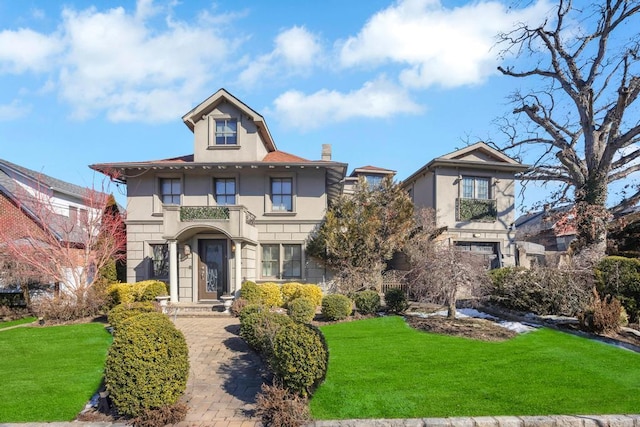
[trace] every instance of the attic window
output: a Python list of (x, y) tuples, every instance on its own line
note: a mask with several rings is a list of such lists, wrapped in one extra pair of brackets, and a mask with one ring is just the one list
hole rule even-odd
[(220, 145), (237, 145), (237, 119), (215, 119), (215, 139), (214, 144), (219, 146)]

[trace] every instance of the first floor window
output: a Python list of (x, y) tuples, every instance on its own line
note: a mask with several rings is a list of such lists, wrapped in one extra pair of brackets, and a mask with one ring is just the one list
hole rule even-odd
[(489, 178), (473, 177), (468, 177), (466, 176), (462, 178), (462, 197), (470, 199), (490, 199), (489, 190)]
[(237, 145), (237, 119), (215, 119), (215, 145)]
[(151, 244), (151, 267), (152, 271), (151, 274), (153, 278), (167, 278), (169, 275), (169, 251), (168, 244)]
[(262, 277), (279, 277), (279, 245), (275, 244), (270, 245), (262, 245)]
[(272, 211), (279, 212), (293, 212), (293, 191), (292, 178), (271, 178)]
[(215, 199), (217, 205), (236, 205), (236, 190), (235, 179), (231, 178), (226, 178), (224, 179), (215, 179)]
[(266, 244), (262, 246), (262, 278), (290, 279), (295, 278), (302, 278), (302, 245), (298, 244)]
[(160, 195), (162, 203), (166, 205), (180, 205), (181, 184), (179, 178), (161, 178), (160, 181)]

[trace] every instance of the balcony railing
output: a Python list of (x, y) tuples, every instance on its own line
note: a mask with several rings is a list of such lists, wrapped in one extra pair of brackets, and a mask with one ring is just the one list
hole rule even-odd
[(497, 199), (480, 199), (458, 198), (456, 201), (456, 221), (493, 222), (497, 220)]
[(166, 236), (178, 236), (186, 230), (196, 230), (200, 228), (216, 229), (224, 233), (232, 239), (242, 239), (257, 242), (258, 236), (258, 230), (256, 226), (256, 215), (250, 212), (245, 206), (239, 205), (217, 206), (170, 206), (164, 206), (163, 215), (163, 227)]

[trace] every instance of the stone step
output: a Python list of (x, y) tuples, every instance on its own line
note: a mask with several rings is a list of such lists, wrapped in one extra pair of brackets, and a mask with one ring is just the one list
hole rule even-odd
[(166, 313), (172, 317), (207, 317), (228, 316), (230, 315), (224, 312), (224, 308), (222, 302), (192, 303), (181, 303), (170, 303), (166, 308)]

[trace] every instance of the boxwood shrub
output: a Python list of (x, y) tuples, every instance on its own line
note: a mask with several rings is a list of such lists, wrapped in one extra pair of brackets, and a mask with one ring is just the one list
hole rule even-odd
[(339, 294), (330, 294), (323, 297), (321, 312), (326, 319), (331, 321), (344, 319), (352, 314), (352, 301), (347, 296)]
[(107, 319), (109, 323), (113, 328), (114, 330), (118, 330), (122, 322), (127, 319), (141, 314), (143, 313), (156, 312), (157, 309), (152, 302), (133, 302), (131, 303), (125, 303), (119, 304), (114, 307), (108, 312)]
[(354, 303), (358, 312), (365, 315), (373, 314), (379, 311), (381, 305), (381, 301), (380, 296), (377, 291), (371, 290), (363, 290), (365, 291), (356, 292), (353, 297)]
[(259, 292), (260, 296), (260, 302), (265, 305), (269, 307), (279, 307), (283, 305), (283, 301), (282, 296), (279, 285), (275, 283), (271, 282), (267, 282), (258, 285)]
[(270, 364), (277, 378), (285, 388), (302, 396), (309, 396), (317, 386), (325, 377), (328, 364), (328, 351), (322, 335), (318, 329), (308, 325), (296, 323), (282, 328), (275, 334), (272, 352), (270, 356)]
[(240, 297), (246, 300), (250, 304), (260, 304), (260, 292), (256, 283), (252, 281), (247, 281), (242, 282), (240, 292)]
[(385, 303), (388, 311), (396, 313), (401, 313), (405, 311), (408, 307), (408, 303), (406, 293), (402, 289), (398, 288), (390, 288), (384, 293)]
[(266, 310), (261, 310), (254, 312), (248, 313), (241, 318), (240, 335), (248, 344), (252, 348), (261, 353), (266, 357), (270, 354), (273, 338), (280, 328), (291, 325), (295, 322), (285, 314), (273, 312)]
[(306, 297), (300, 297), (289, 301), (287, 308), (287, 313), (292, 320), (298, 323), (310, 323), (315, 316), (316, 310), (316, 306), (310, 298)]
[(173, 324), (166, 315), (159, 313), (144, 313), (122, 321), (108, 352), (105, 368), (105, 377), (106, 387), (119, 413), (128, 416), (138, 416), (148, 409), (155, 409), (176, 403), (185, 390), (189, 371), (188, 348), (184, 336)]
[(640, 260), (633, 258), (628, 258), (617, 256), (608, 256), (601, 260), (596, 269), (597, 289), (601, 295), (611, 295), (619, 300), (629, 316), (631, 321), (637, 321), (640, 313)]

